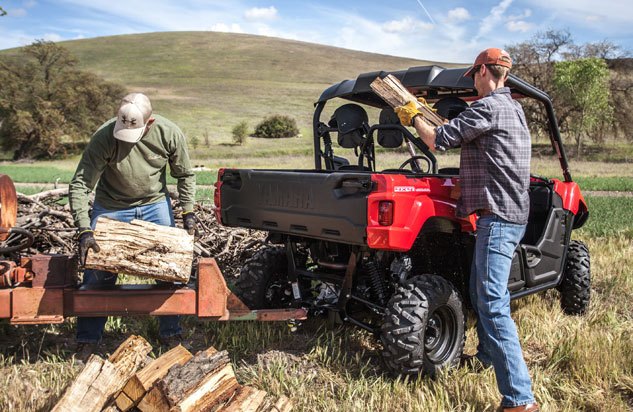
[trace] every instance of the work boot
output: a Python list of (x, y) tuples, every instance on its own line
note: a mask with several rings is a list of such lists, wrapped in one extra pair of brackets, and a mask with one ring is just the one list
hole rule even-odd
[(86, 363), (92, 354), (97, 354), (98, 350), (98, 343), (82, 342), (78, 342), (75, 351), (74, 356), (77, 361), (84, 363)]
[(532, 403), (515, 407), (506, 407), (500, 406), (497, 410), (497, 412), (539, 412), (540, 410), (539, 405), (535, 402), (533, 403)]

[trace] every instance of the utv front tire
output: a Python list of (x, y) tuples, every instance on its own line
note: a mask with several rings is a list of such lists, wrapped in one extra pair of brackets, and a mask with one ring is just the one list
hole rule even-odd
[(383, 346), (382, 356), (388, 369), (395, 374), (414, 375), (427, 374), (433, 378), (441, 368), (457, 366), (462, 353), (465, 339), (465, 321), (461, 297), (452, 284), (442, 277), (433, 275), (424, 275), (412, 278), (398, 288), (388, 303), (381, 331), (381, 339)]
[(573, 315), (581, 315), (585, 313), (589, 305), (590, 299), (591, 284), (590, 263), (590, 255), (587, 247), (583, 242), (572, 240), (569, 246), (562, 280), (558, 287), (561, 297), (561, 307), (566, 314)]
[(288, 264), (286, 252), (284, 247), (268, 247), (257, 252), (245, 262), (235, 283), (236, 295), (251, 309), (269, 309), (286, 308), (292, 305), (292, 292), (291, 285), (288, 279)]

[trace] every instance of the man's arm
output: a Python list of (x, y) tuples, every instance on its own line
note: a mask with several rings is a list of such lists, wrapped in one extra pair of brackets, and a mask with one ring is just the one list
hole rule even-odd
[(436, 129), (423, 120), (421, 115), (420, 115), (413, 118), (412, 125), (414, 127), (422, 141), (428, 146), (431, 151), (435, 151), (436, 147), (435, 143), (436, 137)]
[(169, 159), (171, 176), (177, 179), (177, 188), (179, 195), (179, 203), (185, 213), (193, 211), (195, 196), (195, 174), (192, 170), (191, 162), (188, 154), (186, 141), (184, 136), (181, 132), (176, 135), (174, 150)]
[(107, 158), (110, 151), (97, 132), (93, 137), (84, 151), (75, 173), (69, 185), (69, 204), (74, 221), (77, 228), (90, 228), (89, 205), (89, 197), (107, 164)]

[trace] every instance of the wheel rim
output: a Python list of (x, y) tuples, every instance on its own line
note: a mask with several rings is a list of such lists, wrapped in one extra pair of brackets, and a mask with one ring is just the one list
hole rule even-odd
[(425, 331), (424, 342), (424, 346), (427, 357), (433, 364), (441, 364), (449, 359), (457, 340), (458, 325), (456, 317), (451, 309), (446, 305), (435, 310), (429, 317)]
[(290, 306), (293, 299), (291, 285), (288, 281), (283, 280), (279, 280), (269, 284), (269, 285), (265, 292), (264, 299), (266, 303), (268, 308), (282, 308)]

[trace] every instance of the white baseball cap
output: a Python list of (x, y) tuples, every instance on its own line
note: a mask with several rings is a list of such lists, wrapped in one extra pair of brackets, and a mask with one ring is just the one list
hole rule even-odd
[(143, 135), (146, 126), (152, 114), (152, 108), (151, 103), (148, 97), (141, 93), (132, 93), (123, 97), (118, 112), (113, 134), (116, 139), (131, 143), (135, 143), (139, 141)]

